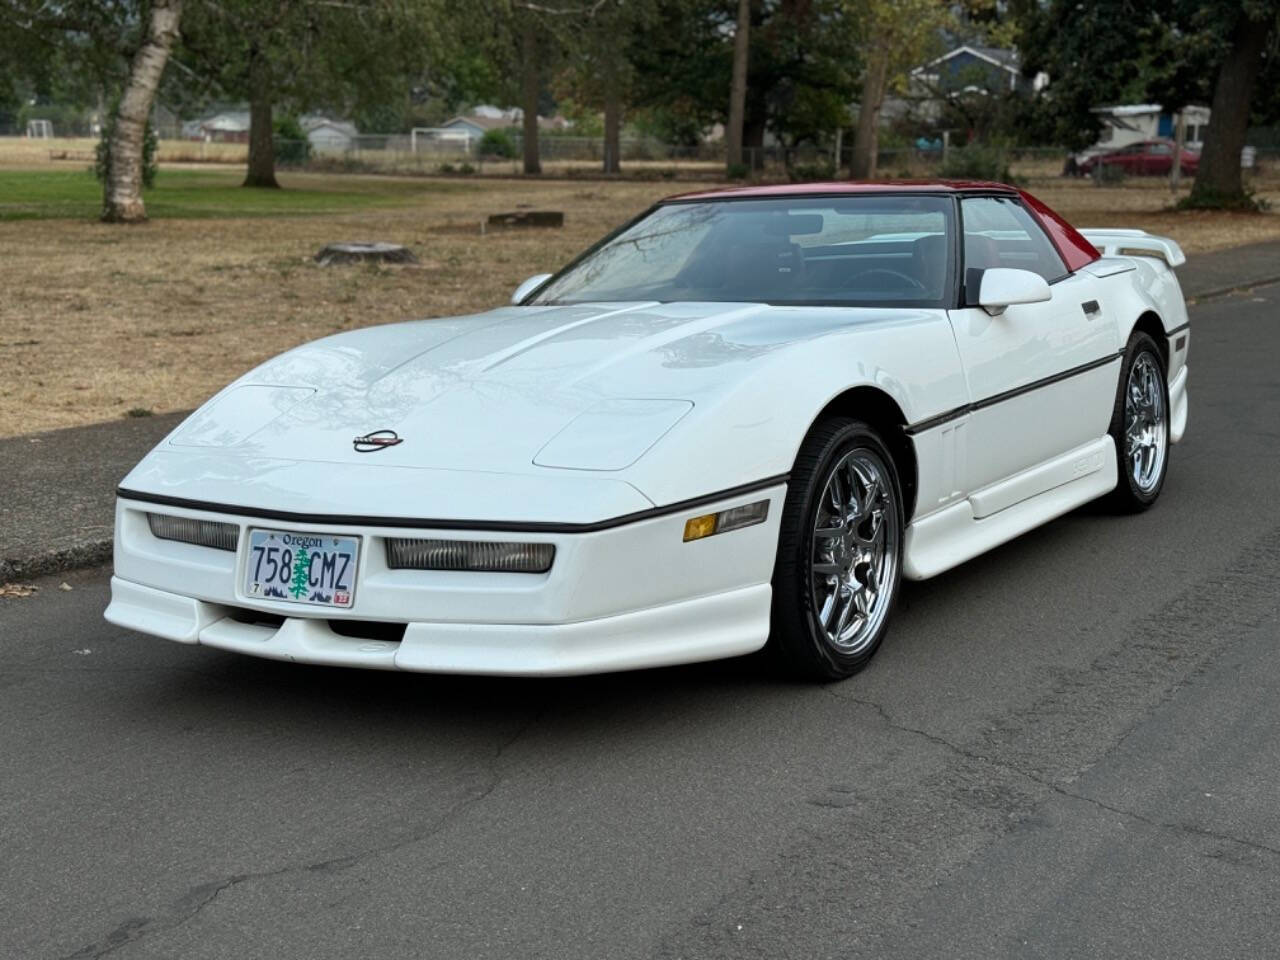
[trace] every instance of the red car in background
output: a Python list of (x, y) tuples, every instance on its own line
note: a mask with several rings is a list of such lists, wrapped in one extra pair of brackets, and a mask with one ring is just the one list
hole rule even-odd
[[(1127, 175), (1167, 176), (1171, 172), (1175, 144), (1171, 139), (1153, 139), (1132, 144), (1090, 157), (1080, 162), (1077, 168), (1081, 174), (1090, 175), (1100, 165), (1119, 168)], [(1181, 172), (1185, 175), (1196, 175), (1200, 154), (1184, 147), (1180, 159)]]

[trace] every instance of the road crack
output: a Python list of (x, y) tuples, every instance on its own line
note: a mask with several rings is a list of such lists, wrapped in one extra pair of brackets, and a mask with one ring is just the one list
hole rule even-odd
[[(88, 944), (65, 956), (64, 960), (97, 960), (152, 935), (176, 930), (197, 917), (225, 891), (245, 883), (269, 880), (290, 874), (338, 872), (348, 870), (369, 859), (393, 853), (430, 839), (447, 829), (493, 793), (506, 778), (500, 762), (545, 716), (549, 708), (543, 707), (535, 712), (510, 735), (498, 744), (486, 762), (490, 774), (482, 785), (468, 793), (423, 829), (393, 842), (372, 846), (354, 853), (299, 865), (289, 865), (271, 870), (242, 873), (191, 887), (159, 917), (131, 917), (123, 921), (103, 938)], [(429, 868), (435, 870), (447, 865), (442, 862)]]
[(1187, 823), (1162, 821), (1144, 815), (1068, 789), (1029, 771), (1003, 761), (966, 749), (947, 739), (923, 729), (909, 726), (895, 719), (882, 704), (871, 700), (841, 694), (831, 687), (823, 687), (824, 692), (838, 700), (853, 703), (873, 709), (887, 726), (895, 730), (918, 737), (943, 748), (967, 761), (994, 768), (1027, 780), (1058, 796), (1088, 804), (1096, 808), (1143, 824), (1154, 829), (1230, 843), (1273, 856), (1280, 856), (1280, 848), (1227, 833)]

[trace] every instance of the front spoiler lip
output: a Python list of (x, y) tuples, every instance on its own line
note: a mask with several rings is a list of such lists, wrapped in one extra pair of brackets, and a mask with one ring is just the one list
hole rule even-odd
[(211, 502), (134, 490), (122, 486), (117, 489), (117, 498), (129, 501), (287, 522), (319, 525), (415, 528), (442, 530), (463, 530), (526, 533), (588, 533), (610, 529), (716, 503), (728, 498), (771, 488), (788, 482), (789, 473), (775, 476), (666, 505), (638, 511), (603, 520), (583, 523), (564, 523), (537, 521), (469, 520), (384, 517), (325, 514), (312, 514)]
[(322, 617), (289, 617), (279, 627), (245, 624), (229, 618), (227, 607), (117, 578), (112, 578), (112, 600), (104, 616), (115, 625), (181, 643), (195, 644), (273, 660), (334, 666), (431, 673), (515, 676), (564, 676), (640, 669), (732, 657), (758, 651), (767, 641), (772, 590), (766, 582), (648, 608), (581, 621), (542, 624), (407, 622), (404, 639), (398, 642), (352, 638), (336, 634)]

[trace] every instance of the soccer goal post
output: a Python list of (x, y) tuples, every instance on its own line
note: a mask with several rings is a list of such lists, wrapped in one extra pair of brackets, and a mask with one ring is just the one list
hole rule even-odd
[(44, 119), (30, 119), (27, 124), (27, 137), (33, 139), (51, 139), (53, 136), (53, 127), (51, 121)]

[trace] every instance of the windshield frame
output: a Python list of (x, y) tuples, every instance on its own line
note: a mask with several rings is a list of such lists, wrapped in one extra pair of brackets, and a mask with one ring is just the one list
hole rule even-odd
[[(841, 307), (848, 309), (934, 309), (953, 310), (961, 307), (961, 246), (957, 238), (962, 225), (958, 191), (952, 190), (869, 190), (867, 195), (881, 199), (935, 197), (946, 201), (948, 251), (947, 272), (939, 300), (852, 301), (845, 299), (798, 299), (776, 300), (746, 298), (738, 300), (693, 300), (687, 302), (738, 302), (777, 306)], [(552, 306), (610, 302), (605, 300), (537, 301), (541, 293), (617, 238), (664, 207), (709, 204), (751, 203), (766, 200), (850, 200), (851, 194), (846, 191), (816, 191), (799, 195), (705, 196), (694, 199), (670, 198), (656, 202), (588, 247), (531, 291), (520, 301), (519, 306)], [(965, 197), (988, 195), (987, 191), (964, 192)], [(650, 300), (644, 302), (686, 302), (682, 300)], [(991, 195), (1005, 196), (1002, 191)]]

